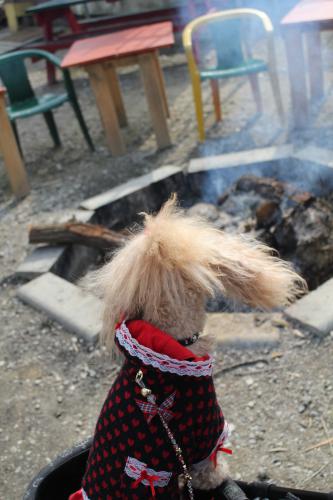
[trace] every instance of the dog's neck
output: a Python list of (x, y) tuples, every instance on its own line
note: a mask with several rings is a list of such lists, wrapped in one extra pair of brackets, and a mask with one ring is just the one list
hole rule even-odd
[(164, 331), (179, 341), (191, 338), (199, 332), (199, 338), (191, 345), (185, 346), (196, 355), (201, 356), (206, 354), (210, 354), (213, 349), (214, 345), (213, 339), (204, 332), (203, 334), (206, 316), (205, 307), (206, 301), (205, 297), (189, 290), (181, 305), (178, 300), (171, 304), (166, 302), (152, 317), (143, 311), (141, 318), (151, 323), (158, 328)]

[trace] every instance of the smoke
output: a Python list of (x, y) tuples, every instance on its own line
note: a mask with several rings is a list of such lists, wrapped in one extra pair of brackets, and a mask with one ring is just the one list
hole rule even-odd
[[(271, 177), (280, 181), (288, 183), (290, 187), (302, 192), (306, 191), (316, 196), (326, 196), (333, 192), (333, 168), (325, 165), (296, 158), (292, 156), (283, 159), (268, 161), (264, 161), (260, 163), (247, 163), (228, 167), (216, 168), (205, 171), (201, 180), (201, 197), (204, 202), (216, 204), (221, 195), (238, 179), (242, 176), (250, 174), (265, 177)], [(243, 154), (250, 156), (250, 151)], [(226, 160), (221, 155), (221, 162)]]

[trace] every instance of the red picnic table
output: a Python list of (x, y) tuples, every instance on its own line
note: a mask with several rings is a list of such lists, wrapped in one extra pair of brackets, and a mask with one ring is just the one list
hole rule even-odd
[(24, 165), (17, 143), (13, 129), (7, 113), (5, 98), (6, 89), (0, 86), (0, 151), (3, 155), (5, 168), (9, 179), (10, 184), (15, 195), (18, 198), (25, 196), (30, 192), (30, 189), (27, 174)]
[(82, 67), (87, 71), (92, 89), (94, 93), (108, 141), (109, 146), (114, 156), (125, 154), (125, 147), (120, 129), (120, 125), (126, 125), (127, 119), (119, 83), (116, 71), (117, 67), (138, 64), (140, 69), (152, 122), (156, 137), (158, 146), (163, 149), (171, 144), (167, 122), (169, 114), (163, 76), (158, 57), (158, 50), (165, 47), (170, 47), (174, 42), (173, 30), (171, 21), (119, 31), (92, 38), (80, 40), (73, 44), (62, 61), (62, 68)]
[[(73, 35), (77, 36), (85, 31), (85, 29), (78, 21), (75, 15), (71, 10), (71, 6), (89, 3), (87, 2), (95, 0), (48, 0), (26, 10), (29, 13), (34, 14), (38, 24), (43, 28), (44, 41), (33, 47), (52, 52), (58, 49), (68, 48), (73, 43)], [(66, 20), (71, 31), (72, 36), (63, 36), (60, 40), (55, 36), (53, 23), (58, 19)], [(49, 85), (55, 82), (55, 66), (47, 62), (47, 72)], [(112, 2), (116, 0), (108, 0)]]
[[(281, 22), (284, 32), (286, 47), (291, 92), (291, 96), (294, 124), (298, 128), (302, 128), (307, 125), (309, 114), (309, 101), (318, 102), (324, 97), (324, 86), (320, 30), (333, 29), (333, 0), (300, 0), (295, 7), (288, 12)], [(307, 65), (304, 52), (303, 41), (303, 33), (305, 35), (307, 52)], [(310, 95), (308, 94), (307, 85), (307, 74), (309, 78)]]
[[(97, 1), (95, 0), (49, 0), (28, 9), (27, 12), (32, 13), (43, 30), (44, 40), (36, 44), (32, 44), (30, 48), (36, 48), (53, 52), (69, 48), (73, 42), (81, 38), (85, 38), (89, 36), (95, 36), (112, 31), (116, 31), (132, 27), (145, 26), (163, 21), (173, 21), (175, 31), (183, 28), (184, 20), (184, 12), (181, 12), (179, 6), (173, 6), (154, 10), (150, 10), (119, 16), (104, 16), (97, 18), (90, 18), (79, 21), (71, 9), (71, 6)], [(66, 33), (59, 36), (54, 32), (53, 25), (57, 19), (66, 20), (71, 33)], [(55, 78), (54, 65), (47, 65), (48, 76), (48, 80), (50, 84), (55, 82)], [(118, 0), (106, 0), (111, 3)], [(189, 0), (191, 6), (194, 0)]]

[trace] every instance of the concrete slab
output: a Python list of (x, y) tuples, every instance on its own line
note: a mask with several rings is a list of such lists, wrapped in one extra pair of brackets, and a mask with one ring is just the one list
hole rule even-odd
[(278, 346), (280, 339), (279, 330), (273, 326), (267, 314), (255, 313), (208, 313), (205, 331), (215, 334), (219, 348), (227, 347), (247, 349), (272, 348)]
[(77, 209), (75, 210), (67, 210), (63, 211), (58, 221), (56, 222), (61, 223), (74, 222), (83, 223), (87, 223), (92, 219), (94, 215), (94, 211), (92, 210)]
[(94, 211), (76, 208), (69, 209), (59, 210), (52, 212), (47, 212), (43, 213), (38, 216), (38, 224), (62, 224), (70, 222), (87, 223), (92, 219), (94, 215)]
[(150, 185), (182, 171), (181, 167), (176, 167), (172, 165), (168, 165), (159, 168), (145, 175), (129, 180), (129, 181), (114, 188), (84, 201), (80, 205), (80, 207), (89, 210), (96, 210), (115, 201), (127, 196), (130, 194)]
[(303, 324), (321, 334), (329, 334), (333, 329), (333, 277), (315, 290), (311, 292), (286, 309), (285, 314), (289, 317)]
[(274, 160), (280, 160), (291, 156), (293, 152), (293, 146), (289, 144), (279, 146), (275, 146), (264, 148), (256, 148), (251, 150), (225, 154), (202, 158), (191, 159), (187, 172), (192, 173), (211, 170), (219, 168), (220, 169), (234, 167), (266, 162)]
[(329, 167), (333, 167), (333, 151), (323, 148), (318, 147), (311, 145), (309, 145), (299, 150), (294, 152), (293, 157), (303, 161), (317, 163)]
[(52, 319), (60, 323), (63, 327), (90, 342), (96, 342), (101, 326), (102, 305), (100, 300), (94, 296), (89, 294), (73, 284), (51, 273), (46, 273), (19, 288), (17, 295), (21, 300), (46, 314)]
[(21, 263), (16, 272), (18, 276), (29, 279), (32, 279), (38, 276), (51, 270), (57, 262), (66, 248), (63, 246), (44, 246), (35, 248), (32, 253), (27, 256), (25, 260)]

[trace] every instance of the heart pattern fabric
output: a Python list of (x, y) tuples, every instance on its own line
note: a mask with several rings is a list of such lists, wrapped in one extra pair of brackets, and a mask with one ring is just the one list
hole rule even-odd
[[(159, 409), (166, 400), (165, 408), (170, 414), (168, 425), (182, 451), (184, 459), (188, 467), (205, 459), (212, 453), (224, 428), (224, 418), (217, 401), (212, 376), (187, 376), (166, 372), (155, 367), (145, 365), (141, 360), (122, 349), (125, 356), (125, 361), (105, 401), (96, 425), (93, 443), (90, 451), (82, 484), (83, 489), (89, 500), (122, 499), (152, 499), (152, 490), (157, 500), (179, 499), (178, 476), (182, 471), (178, 460), (171, 443), (158, 415), (152, 409), (153, 418), (147, 418), (147, 414), (142, 410), (147, 402), (135, 380), (135, 376), (139, 369), (143, 371), (143, 379), (156, 398), (156, 404)], [(128, 474), (129, 464), (138, 466), (135, 478)], [(169, 481), (159, 481), (155, 478), (162, 470)]]

